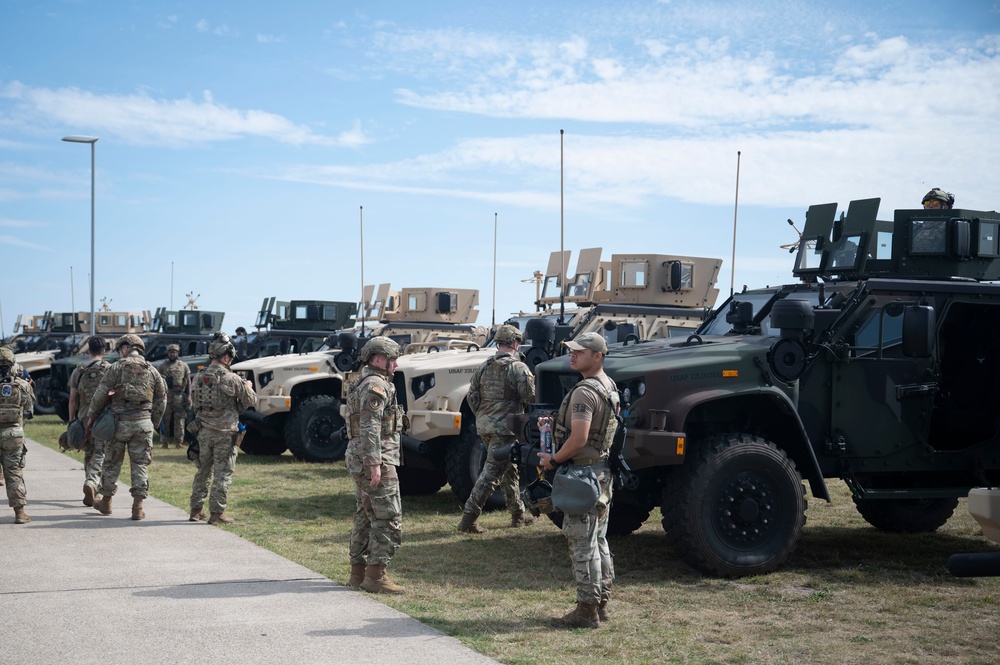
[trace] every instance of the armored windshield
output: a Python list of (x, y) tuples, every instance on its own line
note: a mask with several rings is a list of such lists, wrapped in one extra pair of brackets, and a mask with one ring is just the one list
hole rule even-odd
[[(731, 303), (749, 303), (752, 308), (752, 321), (755, 327), (759, 325), (759, 336), (777, 335), (779, 330), (770, 328), (770, 310), (774, 300), (780, 299), (777, 293), (748, 293), (746, 294), (737, 294), (717, 309), (710, 318), (698, 329), (697, 333), (703, 336), (728, 334), (733, 332), (735, 326), (728, 321), (726, 314), (730, 311)], [(808, 301), (814, 306), (819, 306), (818, 292), (809, 292), (793, 293), (785, 296), (789, 299), (804, 300)]]

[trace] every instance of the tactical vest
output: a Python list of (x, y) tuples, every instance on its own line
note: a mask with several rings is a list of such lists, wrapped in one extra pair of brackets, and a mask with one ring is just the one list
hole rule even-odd
[(145, 359), (141, 357), (130, 357), (117, 361), (120, 368), (119, 383), (114, 387), (115, 393), (113, 397), (114, 405), (119, 408), (135, 408), (142, 404), (148, 405), (152, 402), (154, 395), (154, 388), (156, 377), (152, 374), (156, 371)]
[(0, 382), (0, 427), (21, 426), (23, 422), (22, 406), (24, 389), (20, 381), (12, 376), (6, 376)]
[(226, 370), (215, 365), (211, 365), (197, 374), (192, 389), (192, 406), (198, 414), (203, 413), (208, 416), (225, 414), (227, 410), (232, 408), (232, 400), (228, 399), (223, 389), (223, 377), (227, 374)]
[(383, 411), (381, 419), (381, 439), (389, 439), (402, 430), (403, 411), (396, 401), (395, 388), (391, 382), (376, 374), (369, 374), (355, 383), (348, 392), (347, 401), (347, 413), (346, 423), (349, 439), (356, 439), (360, 434), (360, 425), (361, 403), (363, 396), (369, 392), (362, 389), (363, 384), (371, 380), (381, 380), (386, 390), (386, 407)]
[(161, 372), (164, 376), (168, 390), (172, 393), (177, 394), (186, 392), (186, 385), (184, 381), (185, 375), (186, 364), (179, 360), (171, 362), (169, 360), (160, 366)]
[(563, 399), (556, 419), (553, 434), (556, 450), (561, 447), (569, 433), (568, 422), (566, 418), (573, 393), (577, 390), (584, 387), (594, 391), (604, 399), (606, 403), (603, 412), (602, 422), (596, 427), (591, 423), (586, 445), (598, 451), (603, 458), (612, 446), (617, 429), (617, 421), (615, 417), (619, 409), (620, 399), (614, 382), (609, 378), (612, 383), (613, 389), (607, 389), (597, 378), (591, 377), (580, 381)]
[(110, 364), (102, 359), (97, 359), (92, 361), (87, 365), (80, 368), (81, 374), (77, 386), (77, 391), (79, 398), (80, 412), (86, 412), (94, 395)]
[(513, 412), (519, 409), (519, 395), (515, 386), (510, 386), (507, 380), (510, 366), (518, 360), (512, 356), (490, 357), (484, 365), (476, 369), (479, 373), (479, 386), (480, 402), (503, 402), (510, 407), (508, 411)]

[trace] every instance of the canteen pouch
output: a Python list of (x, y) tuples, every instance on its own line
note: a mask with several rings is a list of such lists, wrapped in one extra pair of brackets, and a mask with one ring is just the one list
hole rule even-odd
[(107, 407), (96, 419), (91, 433), (94, 438), (98, 440), (105, 441), (113, 439), (115, 435), (115, 418), (113, 412)]
[(558, 468), (552, 481), (551, 501), (554, 508), (568, 515), (581, 515), (590, 512), (596, 505), (601, 493), (600, 486), (596, 475), (590, 466), (565, 464)]

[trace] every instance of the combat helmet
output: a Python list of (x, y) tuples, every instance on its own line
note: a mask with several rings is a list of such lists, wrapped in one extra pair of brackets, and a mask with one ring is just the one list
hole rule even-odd
[(15, 363), (15, 355), (11, 349), (5, 346), (0, 348), (0, 365), (11, 366)]
[(140, 354), (145, 351), (145, 346), (143, 340), (138, 335), (132, 334), (124, 334), (115, 342), (115, 350), (118, 351), (123, 345), (127, 345), (134, 349), (140, 350)]
[(922, 199), (921, 204), (925, 205), (930, 201), (939, 201), (944, 208), (952, 208), (955, 202), (955, 196), (951, 193), (938, 188), (934, 188), (927, 193)]
[(225, 332), (216, 332), (214, 337), (208, 348), (208, 354), (211, 359), (221, 359), (224, 355), (229, 354), (235, 361), (236, 355), (236, 350), (229, 337)]
[(523, 342), (523, 336), (519, 329), (514, 326), (507, 324), (500, 326), (495, 335), (494, 339), (497, 344), (512, 345), (515, 341), (519, 342)]
[(361, 350), (359, 356), (361, 362), (366, 363), (374, 354), (380, 354), (385, 356), (391, 360), (398, 358), (401, 353), (398, 343), (388, 337), (382, 336), (377, 336), (370, 339)]

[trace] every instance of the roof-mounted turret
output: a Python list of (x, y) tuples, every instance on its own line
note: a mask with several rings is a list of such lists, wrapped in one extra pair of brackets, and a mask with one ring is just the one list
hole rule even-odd
[(221, 329), (224, 316), (224, 312), (200, 310), (184, 310), (172, 311), (161, 307), (157, 309), (152, 324), (152, 331), (173, 334), (211, 334)]
[(722, 263), (721, 259), (698, 257), (652, 254), (612, 254), (609, 273), (610, 290), (595, 293), (595, 302), (646, 305), (658, 305), (684, 307), (713, 307), (720, 291), (715, 287)]
[(479, 293), (477, 289), (417, 288), (403, 288), (396, 299), (397, 310), (384, 309), (380, 321), (384, 323), (432, 323), (471, 324), (475, 322), (478, 316)]

